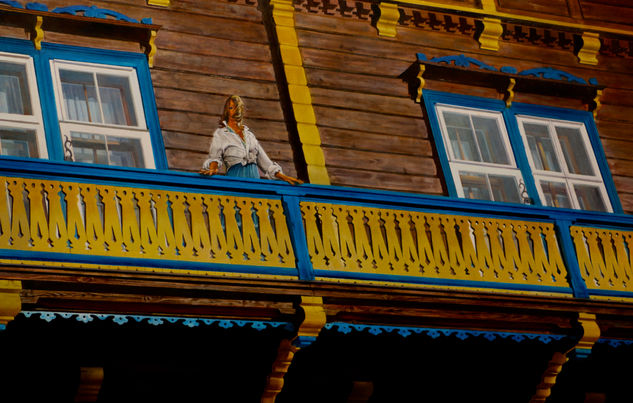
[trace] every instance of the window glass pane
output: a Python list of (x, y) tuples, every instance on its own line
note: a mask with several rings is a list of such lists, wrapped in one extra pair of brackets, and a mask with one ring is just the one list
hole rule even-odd
[(578, 200), (581, 209), (587, 210), (602, 211), (608, 211), (604, 203), (599, 187), (590, 185), (583, 185), (577, 184), (573, 187)]
[(447, 129), (449, 138), (454, 155), (456, 159), (472, 161), (482, 161), (475, 140), (468, 115), (451, 112), (443, 112), (444, 119)]
[(541, 181), (540, 183), (545, 199), (545, 204), (549, 206), (567, 208), (571, 208), (571, 202), (568, 194), (566, 185), (564, 183), (547, 181)]
[(536, 170), (543, 170), (561, 172), (560, 166), (556, 157), (552, 141), (549, 134), (547, 126), (545, 125), (530, 123), (522, 123)]
[(462, 171), (460, 174), (460, 178), (464, 194), (464, 197), (474, 199), (489, 200), (493, 200), (491, 195), (487, 183), (486, 176), (487, 175), (473, 172), (466, 172)]
[(494, 201), (499, 201), (519, 203), (520, 201), (518, 188), (515, 177), (511, 176), (493, 175), (488, 175)]
[(139, 139), (135, 139), (115, 136), (108, 136), (90, 133), (71, 132), (72, 143), (74, 159), (78, 162), (95, 163), (100, 164), (131, 167), (145, 167), (141, 143)]
[(134, 111), (133, 102), (129, 85), (129, 81), (127, 77), (123, 77), (101, 74), (97, 74), (97, 78), (101, 100), (105, 123), (112, 124), (133, 126), (137, 126), (137, 120)]
[(555, 128), (566, 163), (570, 173), (586, 175), (595, 175), (582, 139), (582, 134), (578, 128), (558, 127)]
[(107, 142), (109, 153), (110, 165), (133, 167), (144, 167), (145, 165), (143, 157), (141, 143), (139, 139), (134, 139), (122, 137), (108, 136), (107, 138)]
[(496, 119), (477, 116), (472, 116), (472, 120), (475, 131), (478, 144), (483, 161), (500, 164), (509, 164), (508, 157), (505, 147), (502, 140), (500, 131)]
[(32, 111), (25, 65), (16, 63), (3, 62), (0, 62), (0, 113), (5, 113), (27, 115), (33, 115)]
[(89, 122), (102, 123), (102, 119), (95, 87), (93, 74), (89, 73), (66, 70), (60, 70), (60, 76), (64, 101), (69, 120)]
[(74, 160), (78, 162), (104, 164), (108, 164), (105, 136), (97, 134), (71, 132), (72, 145)]
[(35, 158), (39, 157), (36, 139), (36, 130), (12, 128), (0, 128), (0, 155), (9, 156), (28, 157)]

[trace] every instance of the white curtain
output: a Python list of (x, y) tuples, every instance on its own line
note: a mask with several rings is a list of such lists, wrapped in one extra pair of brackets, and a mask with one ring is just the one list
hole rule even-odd
[(0, 74), (0, 113), (24, 114), (21, 91), (18, 77), (11, 75), (4, 75)]

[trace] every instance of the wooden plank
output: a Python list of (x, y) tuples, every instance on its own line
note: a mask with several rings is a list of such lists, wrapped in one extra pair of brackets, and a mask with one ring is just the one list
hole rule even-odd
[(197, 92), (201, 92), (228, 96), (232, 94), (236, 94), (252, 98), (257, 98), (273, 100), (279, 100), (279, 94), (277, 84), (273, 82), (257, 82), (250, 80), (243, 80), (186, 72), (178, 72), (156, 68), (151, 70), (152, 78), (155, 87), (181, 89), (194, 88)]
[(611, 139), (602, 139), (602, 144), (605, 154), (609, 158), (616, 158), (628, 160), (633, 160), (633, 138), (631, 141), (627, 141)]
[(598, 112), (597, 119), (602, 120), (624, 122), (630, 123), (633, 122), (633, 107), (629, 106), (611, 105), (604, 105)]
[(167, 30), (160, 32), (156, 39), (156, 44), (159, 53), (164, 50), (171, 50), (186, 53), (226, 57), (259, 61), (270, 62), (271, 58), (270, 48), (267, 44), (247, 42), (227, 39), (206, 37), (202, 38), (198, 35), (191, 34)]
[[(162, 130), (186, 134), (210, 136), (219, 125), (220, 114), (202, 114), (190, 112), (163, 110), (159, 110), (159, 117)], [(250, 118), (246, 118), (245, 123), (255, 134), (258, 139), (281, 141), (288, 141), (289, 136), (285, 122), (262, 119)]]
[(417, 156), (401, 155), (391, 155), (386, 152), (382, 153), (347, 149), (324, 147), (323, 148), (327, 168), (334, 167), (356, 169), (360, 169), (370, 171), (387, 172), (414, 175), (435, 176), (437, 173), (435, 162), (432, 158)]
[(186, 54), (174, 51), (164, 50), (156, 53), (155, 60), (155, 64), (156, 68), (216, 75), (231, 78), (240, 78), (275, 82), (276, 80), (273, 67), (271, 63), (230, 58), (226, 57)]
[(384, 115), (373, 113), (346, 110), (327, 107), (316, 106), (314, 107), (318, 125), (343, 129), (356, 130), (360, 132), (383, 133), (395, 133), (402, 136), (422, 138), (426, 137), (427, 133), (426, 125), (422, 119), (415, 119), (408, 117), (403, 117)]
[(325, 33), (308, 30), (298, 30), (299, 46), (303, 49), (309, 48), (335, 51), (360, 55), (364, 55), (377, 58), (382, 58), (412, 62), (416, 60), (415, 54), (421, 50), (417, 44), (410, 44), (398, 41), (389, 41), (387, 44), (384, 38), (376, 35), (371, 37), (345, 36), (330, 32)]
[(633, 214), (633, 194), (620, 194), (620, 201), (622, 205), (625, 214)]
[(382, 76), (397, 77), (407, 70), (415, 59), (413, 54), (411, 62), (396, 61), (384, 59), (374, 58), (373, 57), (326, 50), (303, 48), (302, 51), (304, 65), (310, 67), (316, 67), (351, 73), (357, 73)]
[(614, 175), (626, 176), (633, 177), (633, 159), (624, 159), (608, 158), (607, 161), (611, 172)]
[(611, 138), (616, 139), (627, 140), (631, 139), (631, 133), (633, 133), (633, 123), (619, 122), (610, 121), (602, 119), (596, 122), (599, 134), (601, 138)]
[[(156, 99), (159, 109), (168, 109), (199, 113), (222, 114), (226, 96), (220, 95), (193, 92), (160, 87), (155, 89)], [(284, 118), (279, 101), (274, 101), (248, 98), (244, 97), (245, 109), (245, 116), (248, 118), (259, 118), (283, 121)]]
[(371, 94), (376, 94), (403, 97), (409, 96), (407, 86), (402, 79), (393, 77), (367, 76), (369, 75), (340, 72), (307, 67), (305, 69), (309, 85), (316, 87), (328, 88), (346, 90)]
[(322, 144), (334, 147), (345, 148), (356, 150), (373, 151), (393, 155), (392, 158), (397, 158), (394, 154), (416, 155), (429, 156), (433, 155), (433, 148), (430, 141), (422, 138), (416, 138), (400, 136), (396, 134), (376, 134), (351, 130), (338, 129), (327, 127), (321, 127), (319, 130), (321, 136)]
[[(377, 35), (377, 30), (370, 23), (369, 18), (358, 20), (351, 18), (346, 18), (338, 16), (331, 16), (311, 14), (303, 12), (297, 12), (295, 15), (295, 24), (298, 29), (312, 29), (324, 32), (334, 32), (347, 35), (374, 37)], [(369, 6), (367, 3), (359, 2), (356, 7), (363, 7), (366, 11)]]
[(567, 0), (531, 0), (527, 2), (523, 0), (499, 0), (499, 8), (509, 11), (517, 10), (518, 11), (527, 11), (532, 13), (545, 14), (567, 17), (570, 17)]
[(369, 171), (333, 167), (328, 169), (329, 176), (333, 185), (400, 191), (430, 194), (443, 194), (441, 183), (438, 177), (417, 176)]
[(626, 193), (633, 193), (633, 177), (614, 175), (613, 174), (613, 178), (615, 185), (615, 186), (619, 194)]
[(602, 24), (605, 21), (613, 22), (628, 25), (633, 25), (633, 9), (630, 7), (624, 7), (621, 5), (617, 6), (605, 4), (602, 2), (597, 3), (585, 1), (581, 1), (581, 7), (585, 20), (595, 20)]
[[(419, 118), (423, 116), (420, 105), (409, 98), (395, 97), (369, 94), (319, 88), (311, 88), (312, 102), (313, 105), (330, 106), (363, 111), (412, 117)], [(406, 87), (406, 83), (401, 85)]]
[(213, 1), (185, 0), (171, 0), (170, 9), (177, 11), (206, 15), (211, 16), (258, 22), (262, 20), (262, 16), (255, 1), (252, 5), (242, 4), (238, 4), (233, 2)]

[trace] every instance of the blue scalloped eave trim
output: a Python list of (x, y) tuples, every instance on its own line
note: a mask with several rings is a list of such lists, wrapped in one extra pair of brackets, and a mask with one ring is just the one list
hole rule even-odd
[[(103, 19), (110, 17), (120, 21), (135, 23), (139, 23), (136, 19), (132, 18), (113, 10), (101, 8), (94, 6), (77, 5), (61, 7), (58, 7), (52, 10), (49, 10), (46, 4), (35, 2), (30, 2), (23, 6), (18, 2), (14, 0), (0, 0), (0, 4), (9, 6), (15, 8), (23, 9), (56, 13), (61, 14), (77, 15), (77, 13), (81, 13), (85, 17)], [(152, 18), (142, 18), (140, 23), (144, 24), (152, 24)]]
[(143, 323), (155, 326), (167, 324), (180, 324), (187, 327), (192, 328), (202, 325), (215, 325), (224, 329), (235, 328), (250, 328), (260, 331), (267, 329), (281, 328), (290, 332), (294, 331), (294, 326), (288, 322), (241, 320), (179, 317), (135, 315), (107, 314), (95, 313), (77, 313), (61, 312), (39, 311), (22, 311), (20, 314), (27, 318), (35, 317), (48, 322), (61, 318), (66, 319), (75, 318), (77, 322), (88, 323), (97, 320), (103, 321), (109, 320), (118, 325), (123, 325), (127, 323)]
[(609, 345), (611, 347), (619, 347), (624, 345), (627, 346), (633, 345), (633, 340), (621, 339), (604, 339), (600, 338), (596, 343), (605, 344)]
[(416, 53), (417, 60), (421, 62), (427, 62), (444, 63), (450, 65), (452, 64), (458, 67), (469, 68), (471, 64), (476, 66), (481, 69), (496, 72), (498, 71), (509, 74), (516, 74), (526, 76), (533, 76), (538, 78), (551, 79), (565, 81), (587, 85), (588, 84), (597, 86), (598, 82), (596, 78), (591, 78), (587, 81), (579, 77), (573, 75), (567, 72), (549, 67), (543, 67), (530, 69), (519, 72), (515, 67), (509, 66), (504, 66), (498, 69), (474, 58), (465, 56), (464, 54), (439, 57), (429, 59), (424, 53)]
[(497, 339), (509, 339), (517, 342), (521, 342), (531, 340), (537, 340), (545, 344), (565, 338), (565, 335), (553, 335), (524, 333), (502, 332), (481, 331), (458, 329), (446, 329), (424, 328), (408, 327), (386, 326), (354, 324), (339, 322), (333, 322), (325, 325), (324, 329), (338, 331), (339, 333), (348, 334), (352, 332), (366, 332), (373, 335), (377, 335), (385, 333), (397, 334), (403, 337), (407, 337), (413, 334), (424, 334), (434, 339), (443, 336), (454, 336), (461, 340), (464, 340), (470, 337), (482, 337), (490, 341)]

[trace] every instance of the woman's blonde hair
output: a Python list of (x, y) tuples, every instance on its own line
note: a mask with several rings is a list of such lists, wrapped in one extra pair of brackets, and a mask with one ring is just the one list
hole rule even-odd
[(220, 123), (224, 122), (228, 122), (229, 116), (229, 104), (232, 100), (236, 108), (235, 116), (234, 117), (240, 128), (243, 124), (242, 123), (244, 115), (244, 111), (245, 107), (244, 103), (240, 96), (236, 95), (230, 95), (226, 100), (224, 106), (222, 117)]

